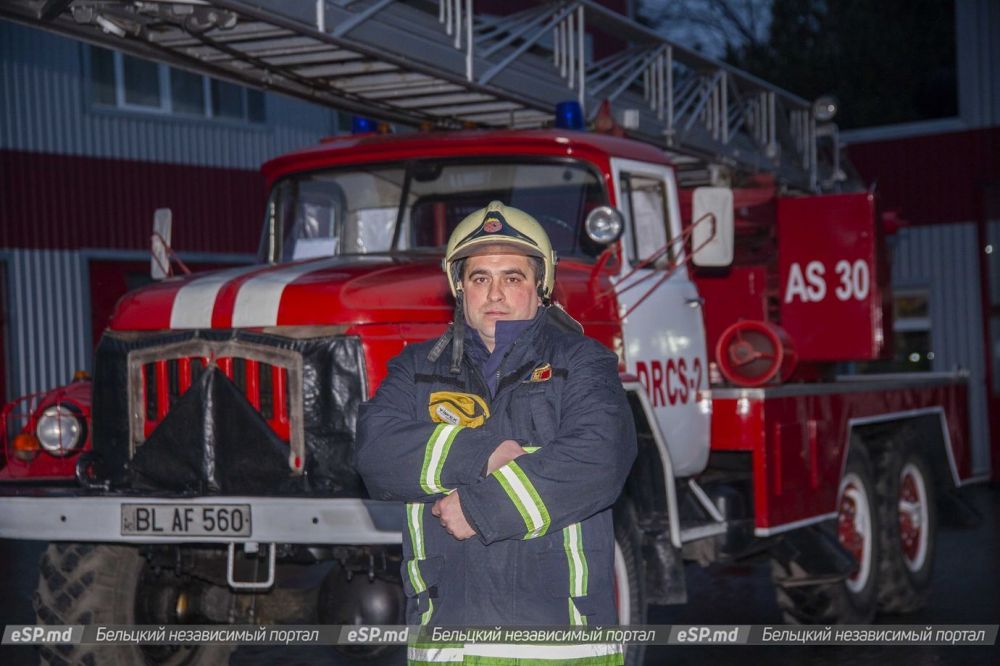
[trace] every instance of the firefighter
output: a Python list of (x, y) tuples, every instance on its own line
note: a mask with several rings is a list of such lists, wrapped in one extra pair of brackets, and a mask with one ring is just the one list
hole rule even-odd
[[(389, 363), (389, 372), (373, 399), (360, 408), (355, 462), (373, 498), (406, 501), (402, 575), (410, 624), (457, 625), (612, 625), (618, 622), (613, 587), (614, 540), (611, 507), (618, 496), (636, 454), (635, 426), (618, 375), (617, 356), (589, 337), (561, 307), (551, 302), (557, 259), (544, 228), (527, 213), (496, 201), (461, 220), (450, 237), (443, 266), (456, 301), (454, 322), (440, 339), (408, 346)], [(489, 663), (489, 655), (553, 657), (564, 663), (578, 656), (590, 663), (621, 663), (621, 646), (466, 646), (462, 652), (410, 649), (411, 661), (460, 660)]]

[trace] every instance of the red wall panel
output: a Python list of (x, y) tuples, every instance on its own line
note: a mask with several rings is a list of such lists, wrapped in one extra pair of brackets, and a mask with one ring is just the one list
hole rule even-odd
[(265, 196), (263, 179), (257, 171), (3, 150), (0, 154), (0, 247), (19, 248), (74, 249), (83, 248), (148, 249), (154, 209), (161, 207), (171, 207), (174, 218), (174, 249), (181, 251), (254, 253), (258, 244)]
[(982, 184), (989, 181), (1000, 182), (1000, 127), (855, 144), (848, 146), (847, 155), (866, 183), (877, 182), (882, 208), (901, 211), (903, 219), (915, 224), (927, 224), (974, 221), (978, 219)]

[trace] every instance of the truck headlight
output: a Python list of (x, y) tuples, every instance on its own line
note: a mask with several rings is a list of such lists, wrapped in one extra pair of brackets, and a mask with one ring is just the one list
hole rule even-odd
[(79, 415), (66, 405), (53, 405), (44, 410), (37, 423), (36, 434), (41, 447), (50, 454), (56, 456), (64, 456), (70, 453), (83, 441), (85, 426)]

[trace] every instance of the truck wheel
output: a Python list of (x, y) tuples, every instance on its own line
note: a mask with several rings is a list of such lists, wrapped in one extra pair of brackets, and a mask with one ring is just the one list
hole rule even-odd
[[(136, 547), (87, 544), (61, 544), (51, 544), (41, 558), (39, 580), (33, 602), (39, 624), (102, 624), (113, 625), (154, 624), (159, 625), (176, 623), (175, 608), (170, 607), (171, 590), (176, 591), (178, 580), (167, 570), (153, 571)], [(118, 646), (67, 645), (40, 648), (43, 663), (61, 664), (74, 663), (130, 666), (136, 664), (159, 664), (172, 666), (226, 663), (232, 648), (227, 646)]]
[[(646, 608), (644, 584), (644, 566), (641, 554), (641, 537), (634, 509), (630, 503), (626, 503), (615, 509), (615, 530), (614, 579), (616, 602), (620, 625), (643, 625), (646, 621)], [(638, 666), (643, 663), (645, 652), (645, 645), (632, 644), (625, 647), (625, 666)]]
[(781, 585), (781, 565), (774, 563), (777, 576), (776, 597), (786, 621), (792, 623), (825, 624), (829, 623), (856, 624), (868, 623), (874, 616), (877, 606), (879, 549), (880, 541), (878, 502), (870, 458), (863, 447), (855, 445), (850, 450), (844, 475), (839, 486), (837, 503), (838, 515), (833, 528), (841, 545), (854, 556), (858, 564), (856, 571), (842, 582), (814, 585)]
[(879, 561), (880, 586), (878, 600), (880, 610), (890, 613), (903, 613), (915, 611), (924, 605), (931, 578), (935, 551), (936, 519), (933, 479), (923, 458), (915, 451), (889, 446), (880, 458), (878, 489), (879, 500), (881, 557)]

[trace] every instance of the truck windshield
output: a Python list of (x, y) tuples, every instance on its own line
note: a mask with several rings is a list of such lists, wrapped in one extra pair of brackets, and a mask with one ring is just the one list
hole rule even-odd
[(385, 253), (442, 253), (452, 229), (467, 215), (496, 199), (530, 213), (545, 227), (559, 256), (593, 260), (602, 250), (585, 236), (583, 221), (591, 209), (607, 204), (607, 194), (596, 171), (580, 163), (561, 161), (531, 163), (493, 160), (486, 162), (412, 162), (405, 164), (358, 166), (296, 174), (279, 181), (272, 190), (267, 209), (268, 218), (261, 246), (262, 261), (287, 261), (339, 255)]

